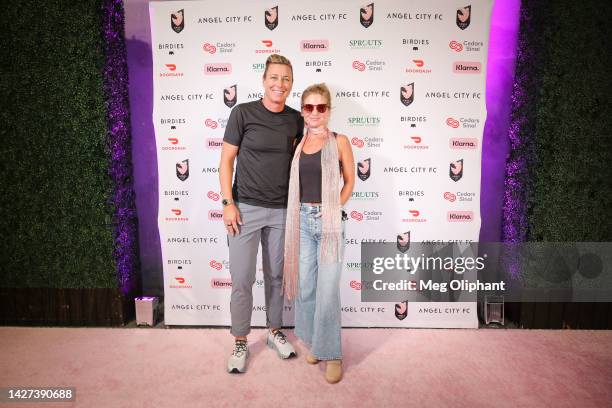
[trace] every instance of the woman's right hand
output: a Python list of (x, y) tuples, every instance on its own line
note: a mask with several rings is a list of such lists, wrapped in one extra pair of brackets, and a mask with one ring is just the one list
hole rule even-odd
[(240, 212), (236, 205), (232, 203), (228, 205), (223, 208), (223, 220), (227, 231), (229, 235), (234, 236), (239, 234), (239, 225), (242, 225), (242, 222)]

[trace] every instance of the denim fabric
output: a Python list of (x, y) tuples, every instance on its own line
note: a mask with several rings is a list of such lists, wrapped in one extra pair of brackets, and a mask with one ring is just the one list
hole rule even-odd
[[(339, 283), (342, 267), (342, 262), (320, 265), (321, 253), (321, 232), (322, 222), (320, 206), (302, 204), (300, 210), (300, 245), (298, 291), (295, 302), (295, 332), (298, 337), (311, 348), (311, 355), (320, 360), (334, 360), (342, 358), (341, 345), (341, 308)], [(344, 247), (344, 221), (343, 231), (339, 249), (342, 256)]]

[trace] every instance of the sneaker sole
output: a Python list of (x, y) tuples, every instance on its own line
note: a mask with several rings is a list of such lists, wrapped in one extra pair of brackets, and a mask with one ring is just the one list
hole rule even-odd
[(286, 355), (281, 354), (281, 352), (267, 339), (266, 338), (266, 343), (268, 347), (275, 351), (278, 357), (282, 359), (287, 359), (297, 357), (297, 356), (296, 352), (292, 352), (285, 356)]

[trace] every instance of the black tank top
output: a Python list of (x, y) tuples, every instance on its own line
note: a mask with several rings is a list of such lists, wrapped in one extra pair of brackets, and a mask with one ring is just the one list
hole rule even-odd
[[(321, 153), (324, 146), (320, 150), (315, 153), (309, 154), (301, 152), (299, 167), (300, 179), (300, 203), (321, 203), (322, 201), (321, 195), (322, 181)], [(342, 174), (342, 164), (339, 160), (340, 173)], [(332, 132), (334, 138), (338, 137), (336, 132)]]
[(321, 203), (322, 168), (321, 165), (321, 149), (317, 152), (312, 154), (301, 152), (299, 165), (300, 185), (300, 203)]

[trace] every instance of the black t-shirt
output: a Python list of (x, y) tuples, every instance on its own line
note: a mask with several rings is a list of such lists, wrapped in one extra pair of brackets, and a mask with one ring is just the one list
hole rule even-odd
[(302, 137), (304, 123), (299, 111), (286, 106), (282, 112), (272, 112), (265, 108), (261, 100), (237, 105), (231, 112), (224, 134), (224, 141), (239, 147), (237, 158), (236, 171), (232, 193), (234, 200), (252, 205), (270, 208), (285, 208), (287, 204), (289, 174), (294, 140)]

